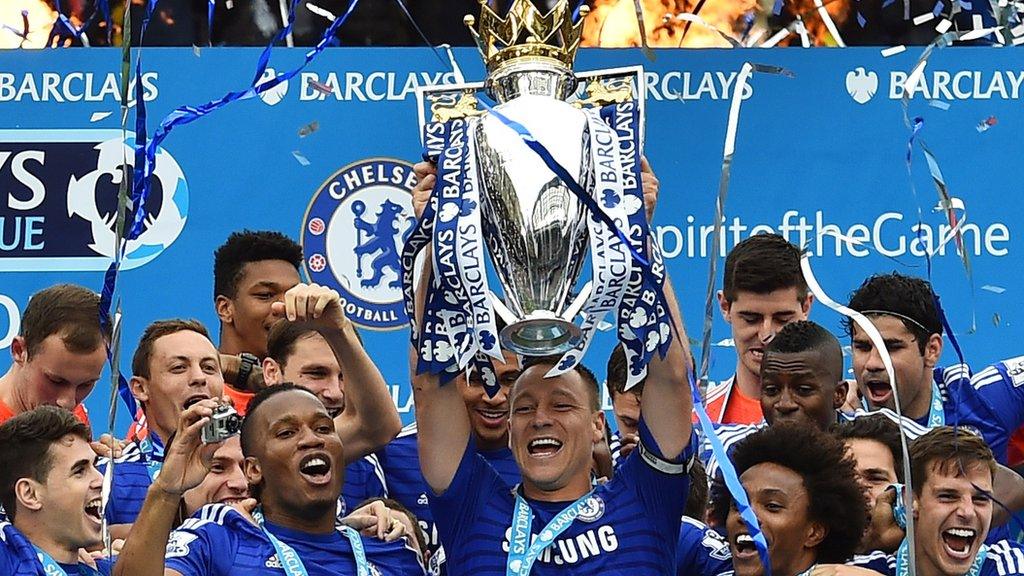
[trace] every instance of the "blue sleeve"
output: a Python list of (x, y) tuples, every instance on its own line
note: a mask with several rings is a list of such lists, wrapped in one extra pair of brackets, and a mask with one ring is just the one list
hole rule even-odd
[(342, 496), (349, 511), (353, 511), (363, 502), (368, 499), (387, 496), (382, 479), (384, 473), (375, 457), (368, 456), (353, 463), (346, 467), (346, 476), (342, 491)]
[(102, 576), (111, 576), (116, 558), (115, 555), (114, 560), (108, 559), (96, 559), (96, 565), (97, 569)]
[(676, 552), (676, 576), (715, 576), (732, 569), (731, 552), (727, 541), (722, 536), (710, 529), (702, 523), (684, 516)]
[(845, 564), (874, 571), (881, 574), (890, 576), (895, 574), (895, 557), (879, 551), (875, 551), (865, 555), (855, 555), (850, 561)]
[[(640, 440), (638, 446), (624, 461), (616, 473), (616, 480), (621, 480), (635, 491), (647, 517), (657, 524), (660, 534), (677, 534), (689, 490), (689, 464), (694, 455), (696, 442), (695, 437), (691, 435), (691, 442), (675, 460), (666, 460), (642, 417), (638, 426)], [(676, 466), (680, 471), (669, 473), (663, 470), (667, 466)]]
[(184, 576), (227, 576), (231, 570), (233, 559), (237, 552), (237, 542), (231, 533), (223, 526), (213, 522), (191, 518), (171, 534), (167, 544), (165, 555), (165, 567), (179, 572)]
[(464, 550), (469, 547), (464, 544), (474, 536), (474, 527), (483, 509), (491, 495), (502, 490), (509, 491), (508, 487), (490, 465), (477, 453), (474, 441), (471, 437), (450, 485), (442, 494), (430, 496), (429, 505), (441, 542), (447, 550)]
[(1024, 424), (1024, 355), (993, 364), (975, 375), (971, 380), (971, 384), (991, 408), (1006, 430), (1011, 433)]
[[(107, 522), (113, 525), (134, 523), (140, 511), (151, 481), (144, 466), (134, 462), (127, 462), (123, 463), (115, 463), (113, 481), (110, 496), (104, 512)], [(98, 467), (101, 473), (105, 473), (106, 465)]]

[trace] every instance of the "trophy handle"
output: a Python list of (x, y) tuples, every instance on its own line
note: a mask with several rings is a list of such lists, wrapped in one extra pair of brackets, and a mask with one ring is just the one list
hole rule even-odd
[(483, 91), (485, 87), (483, 82), (451, 84), (418, 87), (416, 91), (419, 134), (421, 147), (424, 143), (424, 127), (428, 124), (434, 122), (442, 122), (456, 118), (481, 115), (485, 112), (478, 106), (477, 94)]
[(567, 101), (578, 107), (599, 107), (609, 104), (631, 100), (636, 103), (640, 118), (639, 127), (639, 139), (642, 150), (645, 140), (645, 114), (646, 90), (645, 71), (641, 65), (576, 73), (578, 90), (576, 96)]

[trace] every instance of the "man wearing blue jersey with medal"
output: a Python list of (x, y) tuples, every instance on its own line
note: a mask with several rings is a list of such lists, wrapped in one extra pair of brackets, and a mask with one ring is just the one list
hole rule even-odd
[[(344, 450), (332, 416), (316, 395), (304, 388), (287, 383), (261, 390), (253, 399), (240, 433), (246, 478), (260, 506), (251, 519), (231, 507), (219, 504), (204, 507), (171, 534), (182, 494), (202, 482), (219, 442), (202, 444), (200, 432), (210, 422), (218, 403), (211, 399), (200, 400), (183, 412), (174, 440), (166, 454), (162, 471), (148, 490), (146, 501), (115, 568), (116, 576), (186, 576), (269, 575), (308, 576), (346, 574), (369, 576), (417, 575), (424, 573), (416, 552), (403, 541), (387, 543), (361, 537), (354, 529), (336, 527), (336, 506), (344, 479)], [(338, 300), (311, 298), (289, 303), (286, 313), (290, 320), (316, 319), (336, 320), (342, 313)]]
[[(980, 434), (992, 449), (998, 463), (1006, 463), (1008, 441), (1011, 434), (1024, 423), (1024, 378), (1008, 369), (1016, 360), (999, 363), (971, 377), (971, 368), (965, 364), (954, 364), (943, 368), (938, 365), (944, 346), (942, 317), (930, 284), (922, 279), (892, 273), (870, 277), (851, 295), (849, 307), (869, 318), (881, 333), (892, 361), (899, 390), (902, 412), (906, 418), (901, 425), (913, 439), (934, 427), (945, 425), (959, 425)], [(869, 408), (880, 409), (894, 419), (894, 392), (880, 355), (867, 335), (859, 326), (851, 322), (848, 326), (853, 345), (853, 367), (858, 386)]]
[(96, 454), (89, 443), (90, 429), (68, 410), (54, 406), (42, 406), (33, 410), (21, 413), (0, 426), (0, 499), (10, 518), (10, 522), (0, 522), (0, 574), (7, 576), (93, 576), (110, 574), (110, 563), (103, 559), (96, 563), (96, 569), (79, 562), (80, 549), (96, 548), (102, 541), (101, 493), (102, 476), (95, 466)]

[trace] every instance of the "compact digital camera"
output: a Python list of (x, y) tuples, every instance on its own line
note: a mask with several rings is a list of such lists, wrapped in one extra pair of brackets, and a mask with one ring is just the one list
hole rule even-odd
[(240, 433), (242, 422), (242, 418), (232, 406), (222, 405), (215, 408), (210, 420), (201, 430), (201, 439), (203, 443), (210, 443), (221, 442), (231, 437)]

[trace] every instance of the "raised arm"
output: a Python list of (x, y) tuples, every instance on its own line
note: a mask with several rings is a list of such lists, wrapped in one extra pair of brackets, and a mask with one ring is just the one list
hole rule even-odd
[(336, 291), (314, 284), (299, 284), (286, 292), (284, 302), (274, 304), (278, 312), (283, 313), (289, 321), (312, 321), (323, 325), (325, 329), (321, 333), (332, 349), (343, 374), (345, 383), (345, 409), (334, 421), (345, 448), (344, 455), (346, 465), (381, 448), (393, 439), (403, 427), (383, 376), (361, 343), (352, 324), (344, 315), (339, 295)]
[(208, 472), (214, 452), (221, 444), (203, 444), (200, 439), (200, 431), (209, 419), (218, 403), (213, 400), (201, 400), (183, 412), (173, 442), (167, 450), (161, 473), (151, 484), (141, 511), (131, 530), (114, 567), (113, 576), (156, 576), (167, 575), (180, 576), (179, 572), (165, 568), (164, 552), (183, 493), (200, 484)]
[[(410, 372), (413, 389), (421, 470), (426, 481), (433, 491), (438, 494), (443, 493), (449, 486), (468, 445), (471, 432), (471, 426), (468, 413), (460, 393), (454, 384), (440, 386), (438, 376), (426, 374), (416, 375), (416, 366), (418, 355), (415, 349), (410, 349)], [(421, 180), (413, 192), (413, 202), (417, 218), (422, 216), (423, 209), (428, 201), (435, 177), (430, 163), (421, 162), (416, 165), (416, 171)], [(426, 290), (432, 280), (431, 256), (428, 248), (423, 258), (424, 262), (415, 292), (417, 325), (421, 326), (425, 304)]]

